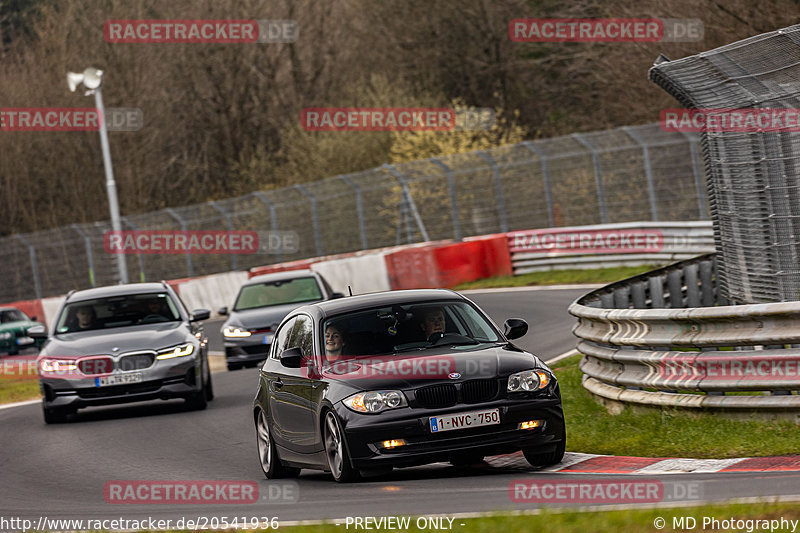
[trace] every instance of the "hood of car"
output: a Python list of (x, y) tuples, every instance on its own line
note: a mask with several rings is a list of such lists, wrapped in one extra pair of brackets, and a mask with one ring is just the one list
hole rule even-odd
[(36, 325), (40, 325), (40, 323), (35, 321), (24, 320), (20, 321), (7, 322), (0, 324), (0, 332), (12, 332), (21, 330), (25, 330), (31, 327)]
[(321, 370), (324, 379), (340, 382), (361, 390), (380, 388), (409, 389), (431, 384), (447, 382), (457, 382), (504, 377), (517, 372), (543, 366), (540, 360), (530, 353), (509, 349), (502, 346), (494, 346), (483, 349), (467, 349), (463, 346), (428, 349), (418, 352), (337, 361), (324, 366)]
[(186, 325), (181, 322), (172, 322), (119, 328), (62, 334), (51, 337), (42, 351), (42, 355), (55, 356), (69, 356), (111, 354), (119, 354), (139, 350), (158, 350), (190, 341), (194, 338)]
[(223, 328), (228, 326), (241, 327), (248, 329), (262, 329), (268, 327), (275, 327), (293, 310), (310, 302), (304, 302), (300, 303), (296, 303), (258, 308), (240, 311), (233, 311), (228, 319), (223, 326)]

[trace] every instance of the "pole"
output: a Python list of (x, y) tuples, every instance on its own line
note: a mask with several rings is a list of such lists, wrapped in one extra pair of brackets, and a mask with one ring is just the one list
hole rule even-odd
[[(94, 91), (97, 108), (100, 114), (100, 135), (105, 171), (106, 185), (113, 232), (120, 232), (121, 228), (120, 215), (117, 196), (116, 186), (113, 173), (109, 144), (105, 119), (105, 115), (100, 86)], [(120, 283), (128, 283), (128, 275), (126, 261), (124, 254), (116, 254), (117, 265)]]

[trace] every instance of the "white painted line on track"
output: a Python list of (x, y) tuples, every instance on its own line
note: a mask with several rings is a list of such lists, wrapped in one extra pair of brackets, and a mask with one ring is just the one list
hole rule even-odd
[(571, 356), (579, 354), (579, 353), (576, 349), (572, 349), (568, 351), (554, 357), (554, 358), (546, 360), (543, 359), (548, 365), (556, 363)]
[(7, 409), (29, 405), (37, 404), (41, 403), (41, 399), (37, 399), (35, 400), (31, 400), (5, 404), (0, 405), (0, 410)]
[(587, 291), (604, 287), (606, 284), (564, 284), (560, 285), (544, 285), (530, 286), (510, 287), (474, 289), (455, 291), (464, 294), (495, 293), (512, 292), (541, 291), (556, 290), (571, 290), (586, 289)]

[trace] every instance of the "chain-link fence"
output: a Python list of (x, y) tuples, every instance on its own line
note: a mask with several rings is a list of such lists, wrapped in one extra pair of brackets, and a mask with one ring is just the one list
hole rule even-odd
[[(721, 291), (731, 302), (742, 304), (800, 300), (800, 132), (795, 128), (771, 131), (756, 128), (730, 128), (726, 131), (707, 131), (700, 137), (709, 178), (708, 189), (714, 226)], [(686, 107), (699, 110), (786, 109), (795, 113), (800, 106), (800, 24), (788, 28), (767, 33), (683, 59), (658, 64), (651, 69), (650, 77)]]
[[(677, 221), (707, 219), (707, 203), (697, 135), (663, 132), (658, 123), (521, 143), (488, 150), (382, 167), (287, 188), (261, 191), (240, 197), (123, 217), (123, 230), (220, 230), (295, 231), (299, 236), (299, 248), (291, 254), (126, 255), (131, 281), (147, 281), (203, 275), (304, 258), (428, 240), (451, 239), (513, 230), (634, 221)], [(70, 290), (117, 283), (115, 258), (104, 250), (103, 235), (112, 228), (104, 221), (0, 238), (0, 264), (5, 275), (0, 288), (0, 301), (10, 301), (64, 294)]]

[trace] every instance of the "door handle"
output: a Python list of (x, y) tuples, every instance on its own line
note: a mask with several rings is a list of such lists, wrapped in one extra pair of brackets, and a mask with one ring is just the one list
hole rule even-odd
[(277, 380), (273, 382), (274, 388), (277, 389), (281, 389), (283, 385), (283, 382), (279, 379), (277, 379)]

